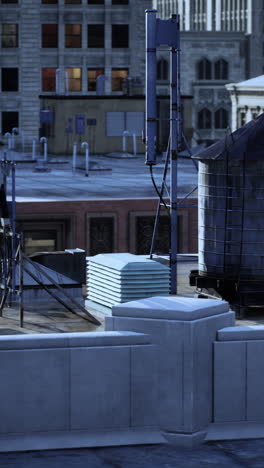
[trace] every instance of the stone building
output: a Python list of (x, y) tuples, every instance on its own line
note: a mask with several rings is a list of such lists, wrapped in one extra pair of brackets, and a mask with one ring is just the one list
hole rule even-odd
[[(231, 124), (231, 105), (230, 98), (225, 88), (225, 84), (232, 82), (238, 82), (263, 73), (263, 2), (259, 0), (232, 1), (216, 0), (153, 0), (153, 7), (158, 10), (158, 16), (165, 19), (178, 12), (181, 18), (182, 80), (182, 93), (193, 95), (193, 126), (195, 139), (206, 140), (213, 140), (222, 138)], [(160, 92), (167, 93), (168, 69), (166, 52), (162, 51), (159, 55), (158, 75)]]
[(236, 130), (240, 127), (247, 123), (251, 120), (257, 118), (260, 114), (264, 112), (264, 74), (255, 78), (250, 79), (239, 83), (231, 83), (225, 86), (230, 93), (231, 100), (232, 104), (232, 131)]
[[(127, 91), (124, 80), (135, 86), (142, 87), (144, 83), (145, 61), (144, 41), (145, 31), (144, 9), (151, 7), (151, 0), (0, 0), (0, 29), (1, 41), (0, 64), (1, 72), (0, 77), (0, 133), (4, 134), (16, 127), (23, 131), (27, 141), (39, 135), (39, 114), (40, 106), (39, 95), (74, 94), (79, 96), (96, 94), (96, 81), (101, 94), (112, 95), (120, 95)], [(95, 81), (99, 75), (103, 75), (100, 80)]]

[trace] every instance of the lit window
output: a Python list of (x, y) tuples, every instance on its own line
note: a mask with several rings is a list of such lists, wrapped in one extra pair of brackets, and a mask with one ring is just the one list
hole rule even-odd
[(15, 92), (18, 91), (18, 68), (2, 68), (1, 76), (2, 80), (2, 91), (4, 92), (11, 91)]
[(210, 61), (204, 58), (205, 59), (200, 60), (197, 65), (197, 78), (200, 80), (208, 80), (212, 79), (212, 65)]
[(123, 83), (126, 78), (127, 78), (128, 74), (128, 69), (118, 69), (114, 68), (113, 70), (112, 68), (112, 91), (122, 91), (123, 87)]
[(214, 78), (217, 79), (227, 80), (228, 78), (228, 63), (226, 60), (223, 59), (217, 60), (214, 65)]
[(228, 126), (228, 113), (226, 109), (220, 108), (215, 113), (215, 128), (218, 129), (226, 129)]
[(42, 24), (42, 48), (57, 48), (58, 46), (58, 25), (56, 24)]
[(42, 91), (55, 91), (56, 89), (56, 68), (42, 68)]
[(168, 80), (168, 76), (169, 70), (168, 61), (162, 58), (162, 59), (159, 60), (157, 64), (157, 79), (160, 80)]
[(87, 73), (88, 79), (88, 91), (96, 91), (96, 81), (97, 77), (104, 74), (104, 69), (88, 69)]
[(88, 47), (91, 48), (104, 48), (104, 24), (89, 24), (88, 27)]
[(82, 86), (81, 85), (81, 68), (67, 68), (66, 70), (68, 74), (69, 91), (71, 91), (76, 92), (81, 91)]
[(212, 115), (210, 110), (206, 108), (204, 108), (198, 112), (198, 128), (201, 129), (210, 129), (212, 126)]
[(2, 48), (17, 48), (18, 46), (18, 25), (16, 24), (2, 24), (2, 28), (1, 45)]
[(129, 46), (129, 25), (119, 24), (117, 25), (112, 25), (112, 48), (128, 48)]
[(68, 24), (66, 25), (65, 26), (65, 47), (68, 48), (81, 48), (82, 44), (81, 45), (82, 40), (81, 35), (81, 25), (79, 24)]

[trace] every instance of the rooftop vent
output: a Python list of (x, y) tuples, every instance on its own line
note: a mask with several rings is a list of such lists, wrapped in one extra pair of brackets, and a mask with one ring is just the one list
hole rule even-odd
[(87, 258), (87, 273), (88, 299), (108, 307), (117, 304), (158, 295), (169, 295), (170, 275), (170, 271), (168, 267), (157, 262), (144, 257), (126, 253), (120, 253), (118, 254), (101, 254)]

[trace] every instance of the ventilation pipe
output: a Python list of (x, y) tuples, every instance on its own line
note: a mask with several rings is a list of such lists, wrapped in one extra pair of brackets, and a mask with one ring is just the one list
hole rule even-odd
[(85, 176), (88, 177), (89, 173), (89, 146), (88, 142), (82, 142), (81, 147), (84, 148), (85, 148)]

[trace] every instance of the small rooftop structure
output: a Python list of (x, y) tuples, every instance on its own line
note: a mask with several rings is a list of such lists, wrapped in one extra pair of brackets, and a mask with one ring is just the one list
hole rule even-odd
[(237, 83), (231, 83), (226, 85), (226, 89), (230, 92), (230, 94), (232, 105), (232, 131), (234, 131), (238, 128), (249, 122), (250, 120), (254, 119), (264, 111), (264, 75), (260, 75), (260, 76), (252, 78), (248, 80)]
[(157, 294), (164, 295), (169, 295), (170, 275), (170, 271), (168, 267), (153, 260), (127, 253), (118, 253), (116, 254), (101, 254), (88, 258), (87, 282), (88, 288), (88, 299), (100, 304), (110, 307), (115, 304), (131, 301), (152, 296)]

